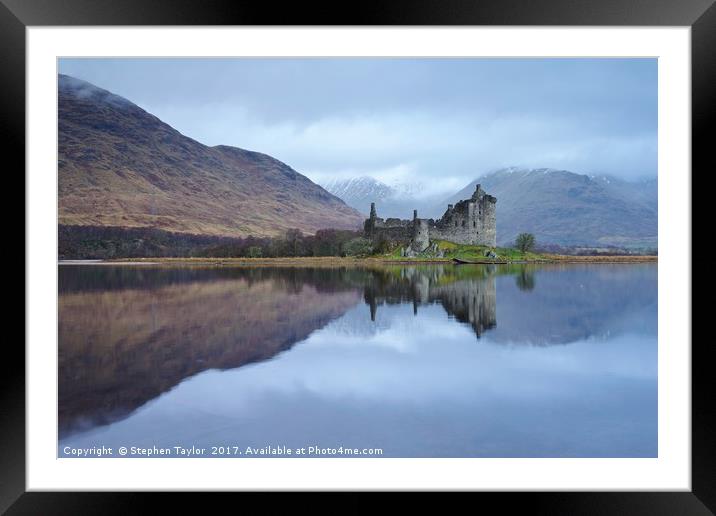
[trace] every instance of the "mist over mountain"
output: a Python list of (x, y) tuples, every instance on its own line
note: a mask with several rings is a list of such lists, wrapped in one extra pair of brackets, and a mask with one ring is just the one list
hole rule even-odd
[(222, 145), (209, 147), (183, 135), (159, 119), (126, 99), (81, 80), (65, 75), (58, 76), (58, 176), (59, 224), (64, 225), (146, 227), (182, 233), (228, 236), (277, 236), (294, 227), (310, 234), (323, 228), (357, 229), (362, 226), (363, 216), (342, 201), (284, 163), (266, 154)]
[(497, 235), (498, 245), (511, 245), (518, 233), (527, 232), (535, 234), (538, 243), (565, 245), (640, 247), (657, 247), (658, 217), (657, 178), (630, 182), (610, 176), (588, 176), (564, 170), (509, 167), (492, 172), (477, 178), (457, 193), (441, 202), (436, 209), (469, 197), (478, 183), (489, 193), (497, 198)]
[[(365, 215), (369, 215), (371, 202), (375, 202), (378, 213), (380, 217), (412, 218), (413, 209), (430, 208), (439, 201), (440, 195), (426, 195), (423, 185), (416, 183), (395, 183), (390, 185), (367, 176), (348, 179), (335, 179), (321, 183), (325, 189)], [(435, 216), (434, 210), (427, 212), (420, 212), (420, 216), (429, 217)]]

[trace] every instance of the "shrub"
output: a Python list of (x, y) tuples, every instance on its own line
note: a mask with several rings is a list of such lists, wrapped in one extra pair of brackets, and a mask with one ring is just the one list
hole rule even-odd
[(370, 255), (373, 250), (371, 242), (367, 239), (362, 237), (358, 237), (350, 240), (345, 243), (343, 247), (343, 250), (346, 256), (363, 256)]

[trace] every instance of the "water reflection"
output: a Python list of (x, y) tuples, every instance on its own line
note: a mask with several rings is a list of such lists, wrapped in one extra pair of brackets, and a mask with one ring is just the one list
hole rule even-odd
[(285, 350), (345, 312), (360, 301), (359, 292), (349, 286), (351, 276), (328, 270), (317, 275), (316, 270), (220, 269), (174, 269), (89, 266), (85, 267), (60, 267), (59, 330), (59, 429), (61, 438), (72, 431), (116, 421), (186, 378), (206, 369), (227, 369), (270, 358)]
[[(418, 267), (346, 268), (215, 268), (60, 266), (59, 341), (59, 422), (61, 443), (116, 444), (126, 438), (153, 443), (159, 434), (166, 441), (191, 443), (209, 436), (257, 442), (270, 437), (290, 445), (317, 438), (324, 443), (352, 441), (392, 447), (391, 456), (653, 456), (656, 444), (656, 266), (429, 266)], [(616, 422), (631, 429), (615, 441), (578, 442), (561, 425), (593, 433)], [(525, 435), (516, 425), (543, 427), (543, 435)], [(414, 427), (416, 420), (431, 429), (426, 434)], [(569, 352), (553, 344), (571, 344)]]
[[(371, 320), (375, 321), (378, 306), (385, 304), (400, 304), (410, 302), (413, 307), (413, 313), (417, 315), (419, 306), (437, 303), (443, 306), (446, 312), (456, 320), (470, 325), (478, 337), (485, 331), (496, 327), (496, 301), (495, 278), (498, 270), (495, 266), (475, 267), (438, 266), (405, 268), (385, 271), (381, 274), (374, 274), (366, 285), (364, 291), (364, 298), (370, 309)], [(500, 273), (510, 273), (510, 269), (501, 269)]]
[(528, 266), (523, 266), (519, 272), (515, 276), (515, 283), (518, 288), (523, 291), (530, 291), (534, 290), (535, 284), (534, 271), (527, 267)]

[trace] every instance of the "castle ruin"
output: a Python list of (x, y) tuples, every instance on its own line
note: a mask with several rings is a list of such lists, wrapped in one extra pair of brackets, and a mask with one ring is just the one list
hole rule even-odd
[(370, 217), (364, 221), (364, 230), (366, 237), (373, 239), (383, 236), (389, 240), (407, 244), (406, 252), (409, 256), (426, 251), (430, 246), (430, 240), (444, 240), (460, 244), (479, 245), (496, 247), (496, 198), (486, 193), (479, 183), (470, 199), (461, 200), (455, 205), (450, 204), (441, 219), (419, 219), (415, 209), (412, 220), (389, 218), (385, 219), (377, 217), (375, 203), (371, 203)]

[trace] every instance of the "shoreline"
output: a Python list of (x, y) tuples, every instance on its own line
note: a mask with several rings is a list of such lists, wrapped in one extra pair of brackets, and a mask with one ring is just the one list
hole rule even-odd
[(550, 255), (542, 259), (535, 260), (489, 261), (477, 264), (455, 264), (451, 258), (422, 259), (373, 257), (360, 258), (346, 257), (287, 257), (265, 258), (197, 258), (193, 257), (137, 258), (123, 258), (103, 260), (94, 259), (82, 260), (74, 259), (58, 261), (58, 265), (168, 265), (174, 264), (181, 265), (222, 266), (303, 266), (308, 267), (365, 266), (393, 265), (448, 264), (464, 267), (474, 265), (512, 265), (569, 264), (648, 263), (658, 263), (658, 256), (624, 255), (592, 256)]

